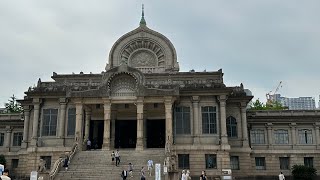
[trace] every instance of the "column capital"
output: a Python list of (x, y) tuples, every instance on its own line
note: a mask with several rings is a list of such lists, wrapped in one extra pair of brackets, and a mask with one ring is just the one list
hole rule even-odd
[(297, 124), (295, 123), (290, 123), (289, 126), (291, 128), (296, 128)]
[(240, 102), (240, 105), (241, 109), (246, 109), (247, 107), (247, 103), (245, 102)]
[(38, 104), (42, 103), (42, 99), (38, 98), (33, 98), (32, 103), (34, 104)]
[(103, 104), (111, 104), (111, 99), (109, 98), (102, 98), (103, 102)]
[(6, 126), (5, 130), (6, 130), (7, 133), (11, 133), (13, 129), (11, 126)]
[(174, 100), (172, 96), (164, 96), (164, 103), (167, 104), (173, 104)]
[(83, 104), (83, 102), (82, 98), (76, 98), (75, 100), (74, 98), (74, 102), (77, 106), (77, 104)]
[(266, 123), (265, 125), (268, 129), (272, 129), (273, 125), (272, 123)]
[(316, 122), (315, 124), (314, 122), (314, 126), (317, 128), (319, 128), (320, 126), (320, 122)]
[(226, 101), (228, 98), (228, 96), (224, 94), (217, 96), (217, 100), (221, 103), (222, 102), (226, 102)]
[(191, 99), (192, 103), (199, 103), (200, 99), (200, 96), (192, 96)]
[(59, 103), (62, 104), (67, 104), (68, 100), (67, 98), (59, 98)]

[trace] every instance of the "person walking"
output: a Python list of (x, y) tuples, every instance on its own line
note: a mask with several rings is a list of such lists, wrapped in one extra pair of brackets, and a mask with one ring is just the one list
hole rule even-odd
[(126, 180), (128, 174), (126, 170), (125, 169), (124, 167), (122, 173), (121, 171), (121, 176), (123, 180)]
[(128, 167), (129, 177), (132, 178), (133, 178), (133, 164), (131, 163), (129, 163)]
[(153, 164), (153, 160), (149, 159), (147, 163), (147, 167), (149, 172), (149, 176), (152, 176)]
[(187, 180), (191, 180), (190, 173), (190, 171), (188, 169), (186, 172), (186, 178)]
[(143, 166), (140, 172), (141, 176), (140, 180), (146, 180), (145, 175), (145, 170)]
[(120, 162), (120, 153), (118, 149), (117, 150), (115, 153), (116, 165), (117, 166), (118, 166)]
[(281, 171), (279, 175), (279, 180), (285, 180), (285, 177), (283, 173)]
[(63, 166), (65, 169), (66, 172), (68, 170), (68, 166), (70, 162), (69, 160), (69, 156), (67, 155), (66, 154), (64, 161)]
[(200, 177), (200, 180), (207, 180), (206, 173), (205, 171), (202, 171), (202, 173)]

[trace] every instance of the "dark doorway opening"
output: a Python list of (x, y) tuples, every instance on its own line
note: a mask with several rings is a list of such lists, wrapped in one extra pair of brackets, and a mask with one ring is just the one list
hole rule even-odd
[(89, 140), (90, 138), (92, 145), (91, 143), (91, 148), (94, 149), (100, 149), (102, 148), (104, 132), (104, 121), (102, 120), (92, 120), (90, 121), (90, 125)]
[(115, 148), (135, 148), (136, 146), (137, 128), (137, 121), (135, 120), (116, 120), (115, 123)]
[(164, 148), (165, 146), (165, 120), (147, 120), (147, 148)]

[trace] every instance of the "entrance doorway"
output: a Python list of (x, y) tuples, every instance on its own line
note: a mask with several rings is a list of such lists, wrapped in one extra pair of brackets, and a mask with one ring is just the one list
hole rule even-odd
[(91, 147), (93, 148), (91, 149), (100, 149), (102, 148), (104, 132), (104, 121), (102, 120), (91, 120), (90, 123), (89, 139), (90, 139), (92, 143)]
[(164, 148), (165, 146), (165, 120), (147, 120), (147, 148)]
[(136, 147), (137, 129), (137, 121), (135, 120), (116, 120), (115, 123), (115, 148), (134, 148)]

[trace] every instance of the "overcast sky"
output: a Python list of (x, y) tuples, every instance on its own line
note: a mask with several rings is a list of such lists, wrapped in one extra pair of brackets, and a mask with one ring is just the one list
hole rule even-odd
[(0, 76), (1, 80), (0, 97), (0, 108), (14, 94), (19, 98), (23, 98), (25, 90), (37, 83), (38, 77), (45, 81), (51, 81), (52, 72), (63, 73), (81, 72), (88, 73), (99, 73), (103, 71), (108, 60), (108, 54), (114, 42), (122, 35), (138, 27), (141, 14), (141, 4), (145, 3), (145, 17), (148, 27), (163, 34), (170, 39), (176, 49), (180, 66), (180, 71), (188, 71), (192, 69), (199, 71), (215, 71), (222, 68), (224, 73), (224, 81), (227, 86), (234, 86), (243, 83), (245, 88), (250, 89), (255, 97), (265, 101), (265, 93), (274, 90), (279, 82), (283, 80), (283, 85), (278, 92), (287, 97), (314, 96), (318, 105), (320, 90), (320, 18), (320, 0), (310, 0), (306, 1), (296, 0), (253, 0), (249, 1), (243, 0), (216, 0), (198, 1), (174, 0), (107, 0), (84, 1), (74, 0), (57, 0), (53, 1), (39, 0), (20, 1), (16, 0), (1, 0), (0, 5)]

